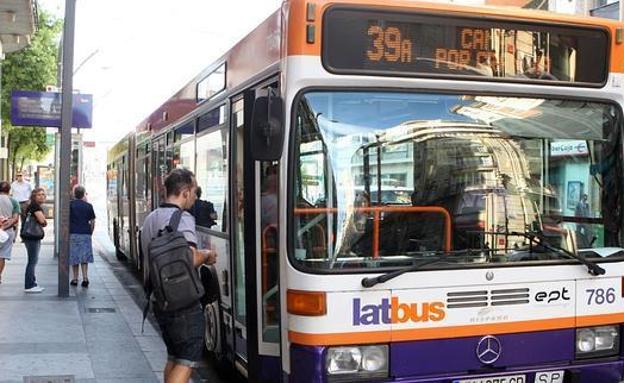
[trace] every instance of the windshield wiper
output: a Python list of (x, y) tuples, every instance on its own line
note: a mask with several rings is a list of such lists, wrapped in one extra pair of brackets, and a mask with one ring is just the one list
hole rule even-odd
[(577, 260), (587, 267), (590, 275), (597, 276), (602, 275), (606, 273), (605, 269), (593, 262), (587, 259), (583, 256), (569, 251), (561, 247), (553, 245), (547, 242), (544, 238), (540, 236), (536, 233), (526, 232), (509, 232), (508, 235), (522, 236), (527, 239), (532, 243), (542, 247), (553, 252), (565, 255), (569, 257)]
[(393, 271), (374, 277), (366, 277), (362, 279), (361, 284), (364, 288), (369, 288), (374, 286), (377, 284), (386, 282), (403, 274), (412, 271), (416, 271), (427, 265), (435, 263), (444, 260), (448, 260), (450, 256), (459, 255), (464, 255), (468, 256), (475, 255), (480, 255), (485, 252), (493, 252), (497, 249), (467, 249), (456, 251), (436, 251), (431, 253), (435, 255), (420, 262), (410, 265), (398, 270)]

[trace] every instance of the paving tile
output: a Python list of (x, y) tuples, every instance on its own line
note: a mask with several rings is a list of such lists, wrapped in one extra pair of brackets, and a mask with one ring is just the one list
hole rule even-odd
[(137, 341), (141, 350), (145, 352), (150, 351), (154, 352), (155, 351), (160, 351), (165, 352), (165, 346), (163, 341), (160, 336), (138, 336), (134, 338), (137, 340)]
[(93, 371), (97, 379), (108, 378), (144, 378), (153, 376), (153, 371), (146, 358), (141, 352), (126, 351), (118, 348), (115, 352), (91, 352), (91, 357), (94, 361), (93, 366)]
[(58, 353), (56, 354), (65, 353), (87, 353), (87, 345), (83, 342), (64, 343), (46, 342), (44, 343), (8, 343), (0, 344), (0, 354), (35, 354)]
[(125, 378), (103, 379), (97, 379), (97, 383), (154, 383), (156, 378), (156, 376), (151, 376), (147, 378)]
[(34, 304), (26, 299), (19, 301), (4, 301), (0, 306), (0, 343), (39, 343), (43, 338), (48, 342), (62, 343), (70, 339), (76, 341), (84, 341), (84, 334), (77, 302), (67, 301), (38, 301)]
[(72, 354), (41, 354), (33, 355), (29, 354), (7, 355), (3, 355), (0, 359), (0, 371), (2, 371), (2, 379), (10, 381), (13, 380), (22, 382), (24, 376), (68, 375), (73, 375), (78, 379), (86, 379), (95, 378), (88, 353), (74, 353)]

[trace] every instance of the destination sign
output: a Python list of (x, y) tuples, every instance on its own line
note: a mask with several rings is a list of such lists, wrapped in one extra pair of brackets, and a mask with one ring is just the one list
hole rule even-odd
[(572, 26), (535, 25), (494, 20), (376, 11), (357, 9), (332, 8), (325, 14), (323, 40), (323, 63), (328, 70), (335, 73), (380, 74), (399, 76), (441, 76), (486, 77), (518, 81), (555, 81), (569, 83), (603, 84), (606, 80), (608, 57), (608, 36), (606, 30)]

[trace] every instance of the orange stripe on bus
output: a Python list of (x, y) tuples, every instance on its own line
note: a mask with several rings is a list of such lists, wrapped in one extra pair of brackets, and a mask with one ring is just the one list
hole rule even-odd
[[(599, 18), (571, 16), (551, 12), (527, 10), (515, 8), (472, 7), (449, 4), (419, 2), (400, 0), (290, 0), (288, 4), (288, 19), (287, 56), (297, 55), (316, 56), (321, 56), (321, 41), (322, 17), (327, 8), (332, 5), (342, 4), (359, 5), (398, 11), (416, 12), (420, 11), (459, 16), (491, 17), (505, 20), (559, 24), (563, 23), (590, 26), (603, 27), (609, 30), (611, 37), (611, 45), (610, 72), (624, 73), (624, 44), (615, 43), (616, 29), (624, 26), (621, 22)], [(311, 22), (306, 21), (307, 3), (312, 3), (316, 5), (315, 21)], [(315, 42), (311, 44), (307, 43), (307, 25), (314, 25), (315, 31)]]
[(289, 331), (289, 340), (294, 343), (305, 345), (340, 345), (380, 343), (394, 341), (427, 340), (438, 339), (447, 339), (492, 334), (520, 333), (602, 325), (624, 322), (624, 314), (606, 314), (600, 315), (534, 320), (513, 322), (431, 328), (360, 332), (320, 334), (313, 334)]
[(601, 325), (605, 325), (619, 323), (624, 323), (624, 313), (618, 313), (614, 314), (604, 314), (600, 315), (580, 316), (577, 319), (577, 327), (584, 327)]

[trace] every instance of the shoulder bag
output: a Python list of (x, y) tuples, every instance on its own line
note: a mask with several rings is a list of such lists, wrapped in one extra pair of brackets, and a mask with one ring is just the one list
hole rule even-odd
[(40, 240), (44, 238), (44, 232), (43, 228), (36, 219), (36, 217), (30, 212), (29, 212), (21, 228), (20, 233), (20, 237), (24, 240)]

